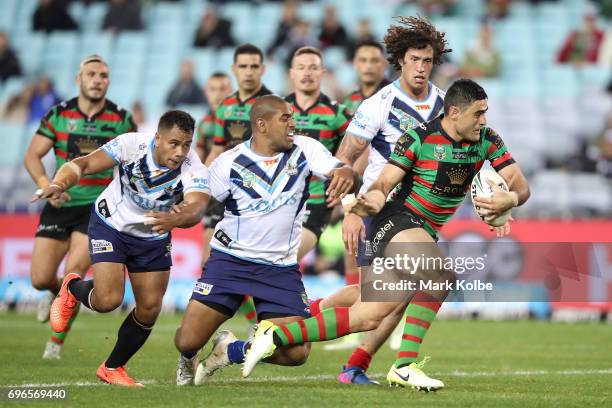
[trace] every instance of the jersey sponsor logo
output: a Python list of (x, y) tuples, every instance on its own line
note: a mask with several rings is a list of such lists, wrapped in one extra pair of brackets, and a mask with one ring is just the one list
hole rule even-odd
[(233, 140), (242, 140), (247, 131), (247, 128), (243, 123), (239, 122), (232, 122), (228, 127), (228, 131), (230, 135)]
[(414, 107), (418, 110), (430, 110), (431, 108), (432, 107), (428, 104), (419, 104)]
[(205, 296), (209, 295), (214, 286), (215, 285), (201, 282), (196, 282), (195, 286), (193, 290), (193, 293), (197, 293), (202, 295)]
[(440, 162), (436, 173), (436, 177), (431, 189), (432, 194), (443, 197), (463, 197), (468, 190), (469, 185), (475, 173), (475, 163), (465, 164), (458, 164), (454, 163)]
[(67, 146), (68, 156), (68, 161), (91, 153), (105, 144), (111, 138), (105, 137), (99, 137), (70, 133), (68, 136)]
[(278, 159), (275, 159), (271, 160), (267, 160), (263, 162), (264, 166), (266, 167), (270, 167), (277, 163)]
[(225, 246), (229, 247), (232, 241), (232, 239), (222, 230), (220, 229), (215, 232), (214, 237)]
[(92, 254), (113, 252), (114, 250), (112, 243), (106, 240), (100, 239), (92, 239), (90, 240), (91, 246), (91, 252)]
[(296, 126), (297, 127), (307, 127), (309, 124), (309, 117), (307, 116), (299, 116), (295, 118)]
[(367, 126), (366, 125), (364, 121), (365, 121), (365, 117), (362, 112), (358, 110), (353, 117), (351, 123), (355, 126), (360, 129), (365, 130)]
[(97, 131), (97, 127), (95, 123), (85, 123), (83, 126), (83, 131), (87, 133), (96, 133)]
[(434, 155), (438, 161), (441, 161), (445, 159), (446, 157), (446, 149), (443, 145), (439, 144), (437, 144), (434, 148)]
[(301, 194), (294, 193), (296, 194), (290, 195), (285, 194), (271, 200), (262, 199), (250, 202), (248, 206), (247, 205), (247, 210), (260, 213), (267, 213), (285, 205), (295, 205), (298, 201), (297, 196)]
[(111, 126), (107, 124), (103, 124), (100, 129), (101, 132), (109, 132), (116, 133), (116, 127)]
[(139, 207), (145, 210), (164, 211), (168, 211), (171, 207), (173, 203), (158, 203), (154, 200), (151, 200), (140, 195), (140, 193), (136, 191), (132, 190), (133, 189), (128, 187), (124, 189), (131, 201)]

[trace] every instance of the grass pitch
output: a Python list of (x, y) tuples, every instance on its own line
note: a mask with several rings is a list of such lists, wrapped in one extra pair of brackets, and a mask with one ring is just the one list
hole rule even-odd
[[(5, 398), (0, 405), (47, 406), (127, 407), (131, 406), (200, 407), (330, 407), (385, 406), (488, 407), (581, 406), (612, 407), (612, 324), (571, 324), (528, 321), (493, 322), (473, 321), (436, 321), (421, 348), (421, 355), (432, 355), (425, 372), (445, 382), (446, 388), (436, 393), (421, 393), (408, 389), (386, 387), (384, 378), (396, 354), (385, 345), (374, 359), (369, 372), (385, 386), (375, 387), (349, 386), (337, 383), (335, 377), (351, 351), (324, 351), (321, 344), (315, 344), (307, 363), (300, 367), (259, 366), (248, 380), (242, 380), (239, 367), (231, 367), (215, 375), (210, 383), (200, 387), (177, 388), (174, 384), (177, 356), (172, 339), (181, 316), (162, 315), (147, 343), (129, 363), (129, 373), (146, 384), (145, 389), (124, 389), (101, 384), (95, 376), (96, 369), (112, 349), (123, 314), (97, 315), (81, 313), (68, 337), (62, 361), (42, 361), (41, 355), (49, 333), (49, 325), (37, 323), (34, 315), (0, 314), (0, 387), (35, 386), (43, 387), (60, 386), (68, 391), (68, 400), (10, 403)], [(241, 337), (246, 336), (247, 324), (243, 318), (237, 317), (224, 325)]]

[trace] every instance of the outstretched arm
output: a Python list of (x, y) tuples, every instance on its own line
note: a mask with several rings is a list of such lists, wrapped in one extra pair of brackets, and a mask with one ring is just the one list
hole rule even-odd
[(80, 157), (66, 163), (60, 167), (49, 185), (43, 189), (39, 189), (32, 198), (32, 202), (41, 199), (59, 199), (62, 193), (79, 182), (82, 175), (87, 175), (97, 173), (114, 167), (115, 163), (111, 157), (101, 149), (98, 149), (86, 156)]

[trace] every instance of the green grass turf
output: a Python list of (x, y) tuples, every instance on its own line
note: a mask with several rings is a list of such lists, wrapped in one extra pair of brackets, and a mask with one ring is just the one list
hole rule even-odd
[[(129, 373), (148, 384), (144, 389), (124, 389), (100, 384), (95, 376), (95, 371), (111, 350), (123, 315), (116, 314), (104, 315), (80, 314), (68, 338), (62, 361), (42, 361), (41, 355), (49, 333), (48, 326), (38, 323), (33, 315), (0, 314), (0, 387), (28, 384), (64, 384), (69, 394), (68, 401), (27, 403), (21, 406), (81, 406), (96, 407), (161, 406), (302, 407), (411, 406), (468, 407), (601, 406), (612, 406), (612, 324), (570, 324), (528, 321), (493, 322), (471, 321), (436, 321), (421, 348), (421, 355), (431, 355), (432, 359), (426, 367), (426, 372), (445, 381), (446, 388), (436, 393), (424, 393), (402, 388), (349, 386), (336, 383), (335, 377), (351, 351), (324, 351), (321, 343), (314, 346), (308, 363), (301, 367), (283, 367), (260, 365), (249, 380), (241, 380), (239, 367), (231, 367), (216, 375), (210, 383), (201, 387), (178, 388), (174, 384), (177, 356), (172, 340), (181, 316), (165, 315), (160, 318), (149, 340), (129, 364)], [(381, 382), (394, 359), (394, 353), (385, 345), (374, 359), (370, 372)], [(241, 336), (246, 336), (247, 325), (243, 318), (237, 317), (225, 325)], [(4, 399), (0, 405), (8, 405)]]

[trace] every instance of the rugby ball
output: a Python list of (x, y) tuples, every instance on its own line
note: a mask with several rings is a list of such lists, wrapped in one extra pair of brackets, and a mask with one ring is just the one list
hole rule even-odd
[[(486, 180), (490, 180), (492, 181), (505, 191), (509, 191), (508, 187), (504, 179), (497, 173), (493, 170), (489, 169), (481, 169), (476, 175), (472, 181), (471, 186), (471, 194), (472, 202), (475, 212), (482, 220), (486, 222), (484, 216), (480, 214), (480, 207), (474, 202), (474, 198), (479, 197), (491, 197), (493, 194), (493, 188), (488, 184)], [(504, 225), (510, 216), (512, 210), (507, 210), (507, 211), (488, 224), (495, 227)]]

